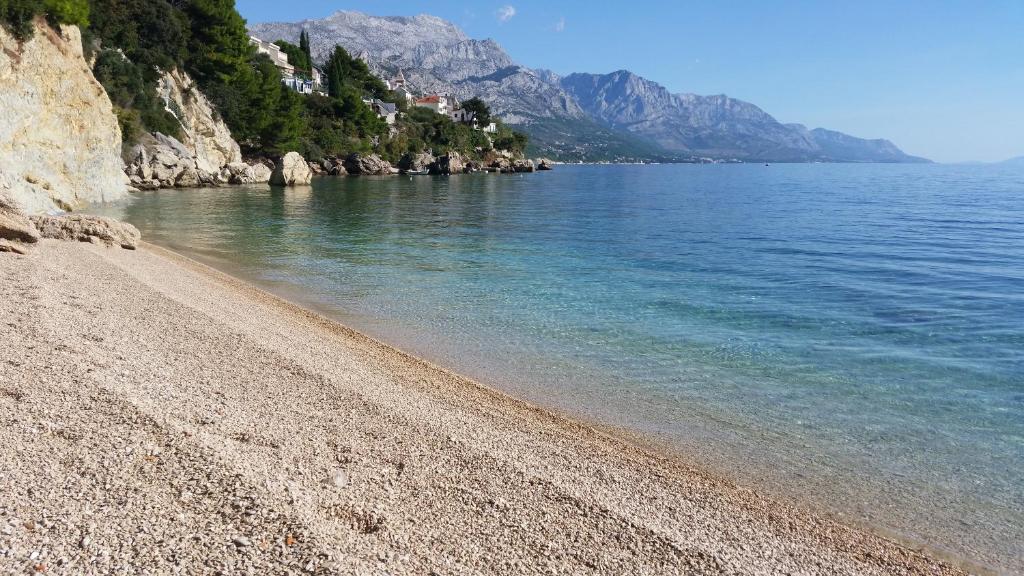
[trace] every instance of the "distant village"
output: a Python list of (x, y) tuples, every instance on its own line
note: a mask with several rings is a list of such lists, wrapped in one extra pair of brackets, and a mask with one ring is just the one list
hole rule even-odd
[[(411, 106), (429, 109), (440, 115), (448, 116), (452, 121), (470, 126), (489, 134), (497, 133), (497, 124), (492, 122), (485, 126), (479, 126), (472, 111), (462, 108), (458, 100), (450, 95), (432, 94), (425, 95), (412, 92), (400, 68), (395, 78), (385, 81), (388, 89), (407, 101)], [(250, 43), (255, 46), (259, 53), (266, 54), (280, 71), (283, 84), (298, 93), (327, 95), (325, 91), (326, 78), (323, 72), (314, 66), (309, 71), (301, 70), (298, 75), (295, 66), (289, 63), (288, 55), (277, 45), (250, 35)], [(363, 100), (375, 113), (389, 125), (394, 125), (399, 116), (400, 112), (395, 104), (374, 98)]]

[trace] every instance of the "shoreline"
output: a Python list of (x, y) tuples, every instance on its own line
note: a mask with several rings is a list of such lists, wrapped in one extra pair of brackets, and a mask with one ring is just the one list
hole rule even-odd
[[(87, 359), (103, 378), (81, 375), (95, 394), (139, 411), (158, 429), (173, 433), (140, 461), (160, 467), (163, 452), (181, 453), (170, 436), (212, 456), (206, 464), (229, 475), (240, 474), (264, 505), (312, 536), (314, 569), (346, 573), (356, 565), (404, 573), (430, 569), (468, 571), (487, 566), (496, 572), (545, 571), (541, 566), (594, 573), (689, 570), (702, 573), (791, 571), (797, 573), (885, 573), (958, 574), (961, 570), (910, 547), (769, 498), (704, 470), (625, 431), (611, 431), (516, 398), (410, 354), (181, 254), (145, 243), (138, 253), (46, 241), (31, 255), (11, 261), (12, 276), (1, 283), (5, 320), (23, 330), (36, 318), (43, 332), (22, 342), (27, 363), (0, 365), (7, 387), (0, 397), (0, 414), (17, 414), (20, 403), (32, 404), (34, 377), (43, 380), (41, 406), (70, 393), (65, 380), (47, 378), (48, 368), (74, 371)], [(290, 552), (289, 535), (253, 529), (246, 541), (271, 540), (268, 551), (235, 543), (227, 531), (209, 549), (220, 560), (283, 570), (278, 551)], [(5, 432), (4, 470), (26, 457), (12, 447), (41, 442), (15, 426)], [(50, 341), (63, 327), (93, 324), (125, 328), (126, 334), (113, 338), (101, 329)], [(82, 551), (82, 535), (49, 535), (58, 545)], [(76, 506), (62, 494), (46, 504), (74, 516)], [(5, 475), (0, 485), (21, 503), (24, 488)], [(62, 362), (63, 347), (85, 350), (71, 363)], [(169, 513), (189, 507), (178, 497), (165, 503)], [(322, 421), (334, 418), (348, 425), (324, 429)], [(97, 282), (75, 283), (75, 269)], [(54, 366), (32, 366), (39, 353)], [(32, 515), (33, 504), (23, 504), (19, 516)], [(75, 308), (74, 302), (86, 302), (91, 315)], [(173, 531), (158, 513), (153, 522)], [(71, 415), (42, 411), (49, 419)], [(39, 417), (24, 422), (34, 431)], [(106, 334), (98, 343), (87, 336)], [(432, 468), (439, 459), (450, 466)]]
[(614, 425), (535, 401), (521, 398), (479, 377), (468, 376), (444, 365), (441, 360), (431, 360), (428, 356), (410, 352), (399, 345), (391, 344), (386, 336), (377, 336), (353, 327), (333, 317), (339, 310), (288, 295), (296, 290), (291, 284), (278, 281), (279, 286), (287, 288), (277, 290), (261, 286), (256, 277), (248, 277), (239, 269), (233, 269), (230, 261), (208, 256), (191, 256), (168, 247), (143, 242), (146, 248), (184, 265), (195, 266), (204, 271), (278, 301), (302, 313), (312, 314), (331, 324), (337, 325), (347, 332), (415, 362), (461, 380), (485, 393), (519, 404), (525, 409), (537, 411), (541, 415), (579, 426), (608, 440), (621, 443), (629, 448), (648, 453), (652, 457), (679, 464), (689, 469), (730, 485), (732, 489), (754, 491), (792, 507), (804, 514), (821, 517), (829, 521), (877, 536), (922, 553), (973, 574), (995, 575), (1001, 573), (949, 550), (917, 540), (875, 523), (823, 507), (820, 502), (813, 503), (805, 496), (802, 500), (795, 491), (775, 488), (770, 490), (747, 477), (741, 478), (719, 459), (716, 463), (676, 444), (670, 439), (631, 429), (627, 424)]

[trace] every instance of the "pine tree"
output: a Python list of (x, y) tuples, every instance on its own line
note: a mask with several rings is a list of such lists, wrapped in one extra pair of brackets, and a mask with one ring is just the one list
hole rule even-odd
[(186, 0), (181, 7), (191, 22), (191, 29), (189, 70), (201, 84), (212, 82), (221, 83), (229, 83), (240, 74), (240, 70), (248, 66), (253, 52), (244, 20), (236, 10), (234, 0)]
[(345, 49), (337, 45), (327, 62), (325, 72), (328, 78), (327, 86), (329, 95), (337, 98), (343, 95), (346, 81), (349, 75), (351, 58)]
[(311, 71), (313, 66), (311, 54), (311, 50), (308, 33), (303, 29), (300, 35), (299, 47), (301, 51), (305, 56), (304, 63), (306, 69)]

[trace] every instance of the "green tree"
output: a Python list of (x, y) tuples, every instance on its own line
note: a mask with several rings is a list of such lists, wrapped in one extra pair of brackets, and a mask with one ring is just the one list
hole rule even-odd
[(191, 32), (189, 40), (189, 57), (187, 63), (189, 71), (202, 86), (214, 83), (229, 84), (243, 76), (242, 69), (249, 67), (255, 50), (250, 44), (245, 21), (235, 9), (234, 0), (177, 0), (191, 24)]
[(53, 22), (64, 24), (72, 24), (81, 27), (86, 27), (89, 23), (89, 13), (90, 13), (88, 0), (43, 0), (44, 10), (48, 18)]
[(485, 127), (489, 125), (492, 121), (491, 112), (489, 107), (483, 100), (478, 97), (474, 97), (462, 103), (462, 108), (472, 113), (474, 119), (478, 126)]
[(23, 40), (30, 38), (33, 31), (33, 19), (38, 15), (44, 15), (52, 25), (69, 24), (85, 27), (89, 22), (89, 5), (88, 0), (0, 0), (0, 23), (5, 24), (18, 39)]
[(309, 79), (311, 76), (311, 64), (307, 58), (306, 54), (297, 46), (283, 40), (279, 40), (275, 42), (284, 53), (288, 56), (288, 60), (296, 69), (297, 75)]
[(304, 60), (307, 69), (312, 70), (313, 62), (311, 52), (311, 48), (308, 34), (304, 28), (300, 34), (299, 47), (301, 51), (305, 56)]

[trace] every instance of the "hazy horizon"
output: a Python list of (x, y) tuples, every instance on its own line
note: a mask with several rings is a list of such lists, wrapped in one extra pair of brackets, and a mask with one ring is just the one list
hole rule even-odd
[(269, 0), (237, 0), (238, 9), (250, 22), (287, 21), (322, 18), (342, 9), (382, 16), (429, 14), (452, 21), (472, 37), (496, 39), (517, 63), (534, 68), (546, 68), (563, 75), (575, 72), (607, 73), (624, 68), (665, 86), (674, 93), (723, 94), (756, 104), (781, 122), (833, 129), (864, 138), (886, 138), (910, 154), (945, 163), (996, 162), (1024, 155), (1024, 42), (1018, 30), (1024, 29), (1024, 4), (1001, 0), (978, 4), (956, 1), (937, 6), (918, 0), (894, 6), (875, 0), (848, 7), (787, 0), (770, 6), (752, 2), (725, 2), (712, 6), (689, 6), (666, 2), (650, 2), (637, 11), (634, 4), (616, 3), (597, 8), (580, 1), (512, 0), (474, 4), (452, 0), (396, 0), (384, 6), (364, 0), (340, 3), (294, 0), (286, 11)]

